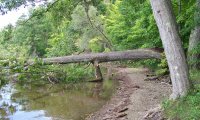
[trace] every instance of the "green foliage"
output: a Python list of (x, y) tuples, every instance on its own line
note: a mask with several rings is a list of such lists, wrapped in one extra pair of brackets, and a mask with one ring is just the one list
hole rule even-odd
[(102, 33), (104, 33), (104, 28), (101, 17), (98, 13), (97, 8), (96, 8), (93, 6), (89, 6), (89, 9), (87, 14), (83, 5), (78, 5), (74, 10), (72, 16), (72, 27), (74, 31), (75, 32), (79, 33), (78, 39), (76, 42), (77, 46), (82, 50), (86, 50), (90, 49), (89, 46), (89, 42), (93, 39), (94, 39), (98, 38), (101, 43), (101, 44), (105, 44), (105, 47), (110, 45), (108, 45), (110, 41), (107, 40)]
[[(100, 14), (94, 6), (90, 5), (89, 8), (88, 13), (88, 17), (85, 10), (84, 5), (77, 5), (74, 9), (70, 16), (66, 17), (68, 19), (63, 19), (60, 23), (56, 22), (56, 31), (53, 33), (48, 41), (48, 48), (46, 48), (46, 52), (47, 52), (46, 56), (58, 56), (69, 55), (81, 51), (89, 51), (92, 49), (97, 49), (95, 48), (94, 48), (96, 43), (90, 41), (95, 39), (95, 37), (99, 39), (98, 43), (101, 44), (106, 49), (108, 45), (107, 46), (108, 42), (102, 36), (100, 32), (100, 31), (104, 31), (102, 25)], [(103, 3), (95, 1), (97, 2), (91, 4), (94, 4), (97, 6)], [(52, 15), (51, 11), (49, 14), (50, 14), (51, 18), (55, 18), (54, 14), (55, 10)], [(97, 52), (103, 51), (101, 50), (93, 50)], [(64, 16), (68, 14), (66, 14), (62, 13)]]
[(15, 57), (24, 57), (28, 56), (25, 54), (27, 54), (25, 49), (23, 48), (25, 47), (19, 46), (13, 43), (13, 39), (14, 27), (11, 25), (9, 25), (5, 27), (0, 33), (0, 50), (1, 48), (0, 52), (1, 56), (0, 59), (9, 59)]
[(92, 51), (93, 52), (103, 52), (103, 45), (100, 40), (99, 38), (94, 38), (90, 40), (89, 43), (89, 47)]
[(178, 100), (172, 101), (168, 100), (163, 102), (163, 106), (165, 114), (169, 119), (173, 119), (190, 120), (199, 120), (200, 116), (199, 112), (200, 110), (200, 76), (200, 72), (192, 70), (191, 72), (190, 70), (190, 79), (193, 85), (193, 89), (188, 93), (188, 95), (182, 98), (176, 99)]
[(159, 47), (161, 46), (161, 42), (160, 40), (158, 31), (153, 17), (152, 12), (149, 1), (141, 1), (137, 4), (132, 1), (130, 5), (130, 1), (119, 1), (119, 0), (115, 2), (115, 4), (110, 5), (109, 11), (108, 14), (109, 14), (106, 18), (106, 28), (109, 35), (110, 36), (115, 47), (120, 50), (123, 49), (146, 48), (147, 47)]
[(200, 71), (198, 70), (190, 70), (190, 77), (191, 83), (192, 83), (194, 88), (198, 90), (199, 88), (200, 90)]
[[(188, 64), (191, 66), (196, 66), (196, 68), (199, 68), (200, 61), (198, 57), (195, 56), (199, 56), (200, 50), (200, 43), (196, 45), (195, 44), (195, 48), (194, 46), (189, 52), (188, 50), (188, 56), (194, 56), (188, 60)], [(192, 70), (192, 67), (191, 68)]]
[(158, 65), (158, 67), (156, 71), (156, 75), (160, 76), (164, 75), (169, 74), (169, 70), (166, 57), (165, 56), (163, 52), (163, 59), (161, 59), (161, 61)]
[(77, 51), (78, 51), (78, 47), (76, 46), (76, 42), (77, 34), (72, 31), (74, 30), (71, 30), (70, 26), (70, 22), (68, 21), (64, 21), (60, 26), (57, 31), (56, 31), (52, 34), (48, 40), (48, 48), (46, 48), (46, 53), (47, 51), (46, 55), (47, 57), (54, 56), (61, 56), (70, 55)]
[[(5, 65), (4, 69), (2, 66), (1, 73), (2, 75), (0, 80), (2, 84), (6, 82), (8, 82), (10, 75), (14, 77), (10, 77), (19, 83), (21, 84), (32, 83), (49, 83), (49, 82), (53, 84), (58, 83), (67, 83), (81, 81), (94, 77), (93, 75), (93, 71), (94, 71), (89, 65), (89, 67), (85, 64), (79, 64), (59, 65), (43, 65), (42, 61), (41, 60), (36, 58), (33, 65), (28, 65), (27, 67), (24, 63), (26, 62), (23, 60), (18, 60), (14, 58), (12, 59), (10, 59), (7, 61), (1, 63)], [(6, 76), (8, 73), (9, 76)]]
[(0, 79), (0, 88), (6, 84), (8, 83), (7, 77), (1, 76)]
[(165, 110), (165, 114), (169, 119), (173, 119), (190, 120), (199, 120), (200, 116), (199, 112), (200, 110), (200, 89), (197, 90), (190, 93), (190, 94), (183, 98), (181, 98), (175, 101), (165, 101), (163, 104), (163, 106)]
[(177, 17), (177, 22), (179, 26), (179, 30), (181, 35), (181, 40), (182, 38), (184, 48), (187, 49), (188, 47), (189, 39), (192, 28), (193, 30), (195, 25), (194, 17), (195, 5), (195, 1), (182, 1), (181, 11), (179, 14), (178, 11), (177, 1), (174, 1), (174, 9), (176, 10), (174, 10)]
[[(0, 39), (2, 47), (3, 48), (7, 51), (3, 54), (5, 54), (5, 57), (14, 56), (18, 58), (21, 57), (26, 56), (44, 56), (46, 47), (47, 47), (47, 41), (50, 35), (50, 33), (52, 30), (50, 20), (45, 17), (39, 19), (35, 17), (29, 20), (27, 20), (26, 16), (22, 16), (17, 22), (17, 23), (16, 27), (10, 27), (10, 25), (1, 32)], [(39, 13), (45, 9), (41, 8), (36, 10), (35, 10), (31, 13), (30, 17), (34, 14)], [(23, 23), (26, 22), (26, 24)]]
[(21, 80), (21, 82), (41, 82), (41, 80), (52, 83), (69, 83), (79, 82), (89, 78), (93, 76), (92, 75), (93, 72), (91, 68), (87, 68), (87, 71), (84, 67), (86, 66), (84, 65), (71, 64), (67, 65), (58, 65), (42, 66), (39, 64), (35, 64), (37, 65), (31, 66), (29, 67), (27, 71), (25, 71), (25, 74), (21, 74), (21, 76), (19, 76), (19, 80)]
[(191, 80), (200, 80), (199, 77), (200, 79), (200, 72), (197, 70), (191, 70), (190, 73)]
[[(13, 40), (14, 43), (17, 44), (26, 46), (30, 46), (29, 47), (28, 51), (29, 55), (36, 56), (44, 56), (45, 52), (46, 54), (45, 50), (47, 47), (47, 43), (48, 39), (50, 36), (52, 30), (51, 25), (51, 21), (47, 18), (46, 17), (39, 19), (35, 17), (25, 22), (27, 23), (23, 25), (19, 24), (22, 23), (27, 20), (25, 19), (27, 18), (20, 18), (23, 20), (19, 21), (18, 20), (18, 25), (15, 30)], [(42, 8), (35, 11), (34, 10), (32, 14), (42, 11), (44, 10)]]
[(93, 77), (93, 73), (94, 71), (90, 68), (92, 67), (85, 68), (85, 65), (69, 64), (71, 65), (67, 65), (65, 69), (66, 73), (67, 71), (67, 76), (65, 80), (65, 82), (68, 82), (66, 83), (70, 82), (85, 81), (85, 80), (90, 79)]

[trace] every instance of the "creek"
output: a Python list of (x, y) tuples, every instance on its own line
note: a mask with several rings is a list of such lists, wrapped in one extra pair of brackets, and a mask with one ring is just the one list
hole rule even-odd
[(86, 118), (90, 114), (96, 111), (102, 107), (110, 98), (115, 90), (117, 86), (117, 82), (114, 80), (104, 80), (104, 83), (94, 83), (84, 82), (73, 84), (30, 84), (22, 85), (10, 83), (3, 86), (0, 90), (0, 119), (7, 120), (81, 120)]

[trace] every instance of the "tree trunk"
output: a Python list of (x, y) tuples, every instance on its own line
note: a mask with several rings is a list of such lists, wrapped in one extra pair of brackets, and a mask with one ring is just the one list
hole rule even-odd
[(188, 68), (185, 55), (183, 49), (178, 31), (177, 25), (174, 13), (173, 14), (172, 4), (170, 0), (151, 0), (151, 4), (153, 11), (154, 17), (156, 21), (159, 31), (160, 35), (164, 48), (168, 64), (170, 72), (170, 76), (172, 81), (173, 88), (173, 92), (171, 96), (170, 95), (171, 99), (175, 99), (182, 96), (186, 95), (189, 89), (190, 85), (189, 86), (188, 72)]
[[(181, 0), (176, 1), (178, 2), (178, 16), (182, 15), (181, 14), (182, 8), (182, 4)], [(181, 29), (181, 24), (178, 25), (179, 33)]]
[[(155, 58), (156, 59), (161, 59), (161, 53), (148, 49), (136, 49), (138, 50), (121, 51), (112, 52), (102, 53), (96, 53), (84, 54), (76, 55), (66, 56), (60, 57), (46, 58), (41, 59), (41, 61), (45, 64), (66, 64), (70, 63), (87, 62), (91, 62), (98, 61), (98, 63), (105, 62), (113, 61), (128, 60), (145, 59)], [(27, 61), (27, 65), (34, 64), (34, 61), (32, 60)]]
[(198, 58), (200, 57), (200, 54), (196, 51), (198, 51), (198, 47), (200, 46), (200, 0), (197, 0), (196, 3), (196, 7), (197, 7), (194, 17), (195, 27), (191, 32), (189, 41), (188, 54), (188, 60), (190, 68), (191, 69), (198, 69), (200, 68), (199, 64), (200, 66)]
[(96, 80), (101, 81), (103, 80), (103, 78), (99, 64), (99, 62), (98, 61), (94, 61), (93, 66), (94, 64), (95, 70), (95, 74)]
[(197, 25), (194, 30), (191, 31), (189, 42), (188, 53), (188, 61), (190, 69), (199, 69), (199, 61), (198, 63), (199, 59), (198, 61), (199, 55), (200, 54), (194, 51), (197, 51), (197, 47), (199, 46), (200, 42), (200, 26), (197, 27)]

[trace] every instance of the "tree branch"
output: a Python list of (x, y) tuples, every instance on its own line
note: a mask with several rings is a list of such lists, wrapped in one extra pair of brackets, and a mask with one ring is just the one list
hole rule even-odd
[(53, 8), (56, 3), (60, 1), (61, 0), (58, 0), (54, 1), (51, 5), (50, 4), (44, 12), (42, 12), (38, 13), (40, 14), (31, 15), (26, 21), (21, 24), (23, 25), (27, 23), (27, 22), (37, 16), (42, 15), (47, 12), (52, 8)]
[(84, 0), (85, 9), (86, 15), (91, 26), (102, 34), (102, 35), (108, 42), (109, 47), (111, 50), (112, 47), (110, 46), (112, 46), (110, 42), (112, 41), (103, 33), (104, 32), (100, 30), (97, 26), (93, 24), (90, 17), (88, 13), (89, 9), (89, 6), (86, 0)]

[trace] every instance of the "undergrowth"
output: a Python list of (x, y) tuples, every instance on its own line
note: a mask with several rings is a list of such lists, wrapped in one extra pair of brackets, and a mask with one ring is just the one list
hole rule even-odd
[(86, 80), (91, 78), (94, 77), (93, 69), (92, 65), (89, 65), (85, 63), (73, 64), (69, 64), (61, 65), (57, 64), (49, 65), (44, 65), (41, 61), (40, 59), (35, 59), (33, 65), (26, 65), (24, 60), (10, 59), (9, 58), (8, 62), (4, 62), (1, 64), (0, 65), (2, 66), (0, 70), (1, 74), (0, 81), (0, 85), (4, 85), (8, 80), (14, 81), (22, 84), (31, 83), (44, 83), (49, 82), (53, 84), (62, 82), (63, 83), (73, 83)]
[(41, 80), (49, 82), (54, 84), (57, 83), (61, 83), (59, 82), (66, 83), (74, 83), (78, 82), (83, 81), (92, 77), (93, 74), (92, 69), (90, 66), (86, 68), (87, 65), (85, 64), (71, 64), (67, 65), (48, 65), (40, 67), (38, 66), (33, 66), (28, 69), (25, 73), (26, 74), (22, 74), (17, 78), (23, 82), (32, 81), (30, 82), (37, 81), (41, 82)]
[(165, 101), (164, 100), (163, 105), (165, 116), (170, 119), (179, 120), (200, 120), (200, 71), (191, 71), (190, 77), (191, 81), (193, 84), (193, 88), (188, 94), (188, 95), (182, 98), (180, 98), (174, 101), (169, 101), (171, 100)]
[(161, 54), (163, 55), (163, 58), (161, 60), (153, 59), (140, 60), (130, 61), (121, 62), (121, 64), (129, 67), (137, 67), (135, 68), (140, 67), (149, 68), (151, 71), (155, 73), (155, 75), (159, 76), (163, 76), (169, 74), (169, 71), (167, 61), (164, 55), (165, 54)]

